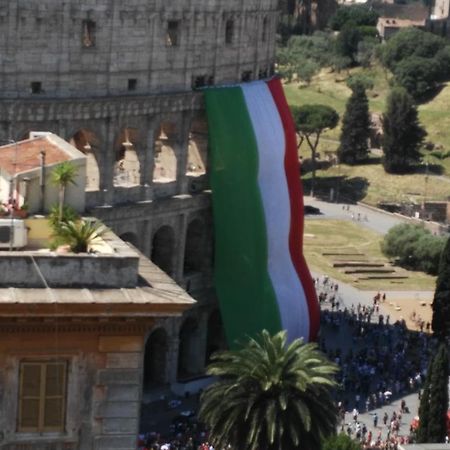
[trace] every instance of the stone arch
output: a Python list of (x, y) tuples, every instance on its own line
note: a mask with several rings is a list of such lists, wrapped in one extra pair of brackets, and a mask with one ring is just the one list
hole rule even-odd
[(139, 142), (139, 131), (137, 128), (125, 127), (120, 133), (116, 140), (114, 148), (115, 152), (114, 181), (114, 186), (127, 187), (135, 186), (140, 184), (140, 163), (137, 151), (137, 147)]
[(173, 266), (175, 239), (175, 234), (173, 229), (169, 226), (165, 225), (158, 229), (153, 236), (152, 242), (151, 259), (158, 267), (169, 275), (173, 274)]
[(95, 191), (99, 190), (100, 182), (100, 172), (97, 157), (101, 143), (95, 133), (87, 129), (81, 129), (76, 131), (69, 140), (70, 144), (86, 155), (87, 159), (86, 164), (86, 191)]
[(132, 232), (125, 232), (119, 236), (122, 240), (131, 244), (135, 247), (138, 248), (138, 238), (136, 234)]
[(211, 313), (208, 318), (207, 327), (206, 354), (206, 362), (208, 363), (211, 357), (214, 352), (226, 349), (227, 347), (224, 328), (220, 311), (217, 307)]
[(191, 377), (200, 373), (203, 368), (199, 361), (203, 358), (198, 353), (200, 347), (199, 343), (200, 339), (200, 331), (198, 321), (193, 317), (187, 317), (180, 328), (179, 337), (178, 370), (178, 379), (185, 379)]
[(153, 387), (156, 385), (165, 384), (167, 381), (167, 364), (168, 342), (168, 336), (166, 330), (163, 328), (157, 328), (156, 330), (152, 331), (148, 338), (145, 346), (144, 359), (144, 372), (143, 379), (145, 388)]
[(185, 248), (184, 261), (184, 276), (188, 275), (189, 273), (201, 271), (205, 264), (205, 253), (206, 249), (205, 244), (205, 225), (203, 221), (197, 218), (191, 221), (187, 227)]
[(186, 174), (190, 176), (198, 176), (206, 174), (208, 145), (208, 127), (206, 117), (204, 113), (198, 115), (193, 119), (189, 135), (187, 165), (186, 170)]
[(175, 146), (178, 138), (178, 134), (175, 123), (170, 122), (162, 122), (158, 131), (157, 134), (154, 145), (154, 158), (153, 181), (159, 183), (165, 183), (175, 181), (177, 177), (177, 159), (175, 151)]

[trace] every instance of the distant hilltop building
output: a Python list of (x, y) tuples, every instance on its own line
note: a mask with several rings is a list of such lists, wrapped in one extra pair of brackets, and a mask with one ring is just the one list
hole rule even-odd
[[(140, 251), (129, 260), (126, 249), (104, 256), (132, 275), (135, 285), (108, 287), (111, 291), (61, 285), (47, 290), (38, 278), (30, 287), (19, 287), (28, 280), (23, 275), (11, 289), (5, 274), (0, 307), (0, 447), (8, 450), (67, 449), (134, 449), (143, 384), (146, 389), (172, 386), (181, 395), (191, 391), (187, 380), (202, 373), (211, 353), (223, 346), (223, 332), (212, 279), (213, 253), (213, 232), (208, 181), (208, 129), (200, 86), (243, 82), (269, 77), (274, 71), (276, 30), (279, 16), (278, 0), (243, 1), (239, 0), (64, 0), (0, 1), (0, 145), (17, 146), (33, 132), (50, 132), (71, 144), (83, 157), (86, 168), (84, 199), (87, 211), (110, 227), (114, 234)], [(115, 278), (104, 272), (100, 257), (69, 258), (67, 269), (50, 270), (66, 257), (44, 259), (55, 284), (59, 278), (70, 285), (78, 275), (77, 264), (81, 265), (87, 278), (99, 273), (109, 283)], [(42, 406), (48, 395), (43, 387), (47, 379), (57, 380), (58, 387), (54, 397), (56, 417), (47, 416)], [(4, 258), (3, 263), (16, 276), (15, 264), (23, 264), (31, 272), (38, 257), (34, 254)], [(18, 165), (5, 175), (5, 180), (18, 178)], [(23, 402), (35, 405), (29, 415), (18, 403)], [(39, 387), (34, 381), (36, 372), (41, 376)], [(120, 239), (112, 248), (123, 248)], [(20, 186), (19, 196), (25, 192), (25, 186)], [(95, 270), (88, 270), (95, 258)]]

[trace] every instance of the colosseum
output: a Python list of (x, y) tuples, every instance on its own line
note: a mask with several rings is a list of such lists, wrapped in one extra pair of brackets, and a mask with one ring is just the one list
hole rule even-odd
[(0, 140), (20, 140), (26, 138), (30, 131), (50, 131), (62, 137), (86, 154), (88, 160), (86, 203), (90, 212), (110, 226), (122, 239), (131, 243), (168, 274), (197, 300), (197, 305), (179, 320), (161, 318), (149, 333), (147, 346), (154, 360), (145, 362), (146, 382), (150, 385), (175, 382), (179, 377), (201, 373), (209, 354), (222, 344), (220, 319), (212, 279), (213, 229), (208, 181), (208, 132), (201, 90), (205, 86), (249, 81), (273, 75), (278, 0), (64, 0), (0, 0)]

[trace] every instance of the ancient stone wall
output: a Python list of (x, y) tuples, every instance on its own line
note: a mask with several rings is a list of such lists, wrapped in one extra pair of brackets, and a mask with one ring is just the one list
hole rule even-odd
[(159, 93), (190, 89), (196, 77), (205, 77), (204, 83), (234, 82), (240, 79), (243, 72), (251, 71), (253, 79), (260, 71), (267, 72), (273, 62), (276, 21), (276, 0), (230, 1), (219, 0), (195, 1), (132, 0), (125, 2), (118, 0), (90, 0), (58, 2), (54, 0), (20, 0), (13, 2), (2, 2), (0, 6), (0, 33), (3, 37), (0, 43), (0, 88), (3, 97), (86, 97), (124, 94), (131, 91), (136, 95), (152, 92)]

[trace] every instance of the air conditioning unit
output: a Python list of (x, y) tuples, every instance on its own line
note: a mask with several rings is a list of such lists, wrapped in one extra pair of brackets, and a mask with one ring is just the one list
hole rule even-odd
[(15, 248), (21, 248), (27, 246), (27, 229), (24, 221), (19, 219), (2, 218), (4, 219), (0, 219), (0, 249)]

